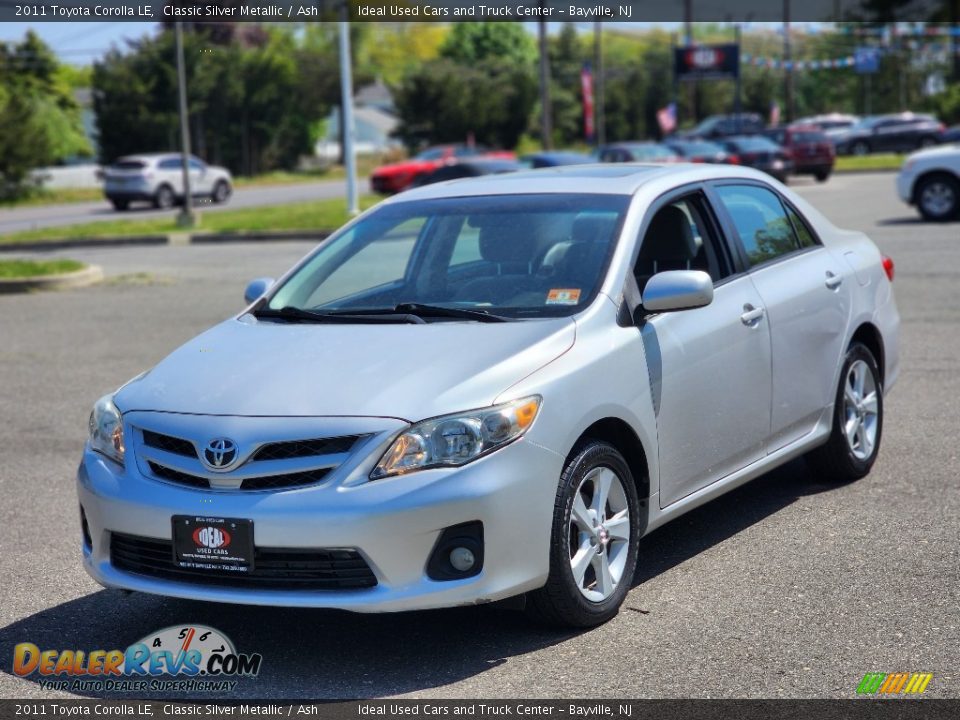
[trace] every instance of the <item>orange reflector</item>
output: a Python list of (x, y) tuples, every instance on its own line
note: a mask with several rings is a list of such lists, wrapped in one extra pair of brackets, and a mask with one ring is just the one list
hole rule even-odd
[(539, 404), (537, 400), (531, 400), (516, 408), (515, 410), (518, 428), (525, 429), (533, 422), (538, 410)]

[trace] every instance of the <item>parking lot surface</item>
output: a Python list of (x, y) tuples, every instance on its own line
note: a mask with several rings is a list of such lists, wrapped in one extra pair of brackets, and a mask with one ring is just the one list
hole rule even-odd
[(843, 488), (819, 483), (798, 460), (682, 517), (642, 540), (636, 582), (618, 618), (590, 632), (560, 632), (532, 626), (518, 613), (493, 607), (376, 616), (331, 612), (218, 605), (102, 590), (81, 569), (74, 477), (92, 401), (160, 360), (182, 342), (239, 309), (246, 280), (279, 274), (312, 247), (304, 242), (72, 251), (69, 255), (104, 266), (106, 282), (83, 290), (0, 297), (0, 415), (5, 420), (0, 449), (0, 698), (65, 697), (12, 674), (13, 645), (28, 641), (42, 648), (121, 649), (157, 629), (187, 623), (208, 624), (228, 634), (240, 651), (263, 653), (263, 668), (257, 680), (240, 681), (231, 698), (299, 698), (408, 696), (461, 698), (526, 697), (852, 697), (865, 672), (931, 672), (927, 697), (960, 697), (960, 462), (960, 224), (927, 225), (896, 199), (891, 173), (836, 176), (823, 186), (798, 180), (797, 190), (839, 225), (866, 231), (896, 263), (895, 289), (902, 317), (902, 376), (887, 400), (883, 445), (872, 474)]

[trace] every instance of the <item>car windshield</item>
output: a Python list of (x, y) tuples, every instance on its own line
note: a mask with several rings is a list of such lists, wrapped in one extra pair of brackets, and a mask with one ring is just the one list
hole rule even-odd
[[(533, 194), (529, 195), (458, 197), (385, 204), (323, 243), (272, 295), (269, 304), (257, 314), (305, 311), (321, 314), (391, 313), (413, 305), (480, 311), (506, 318), (554, 317), (575, 314), (591, 302), (601, 285), (629, 200), (628, 196), (583, 194)], [(429, 321), (453, 318), (435, 313)]]
[(770, 139), (760, 136), (736, 138), (730, 141), (743, 151), (770, 151), (779, 150), (780, 146)]
[(414, 159), (421, 160), (434, 160), (443, 158), (445, 152), (444, 148), (430, 148), (416, 155)]

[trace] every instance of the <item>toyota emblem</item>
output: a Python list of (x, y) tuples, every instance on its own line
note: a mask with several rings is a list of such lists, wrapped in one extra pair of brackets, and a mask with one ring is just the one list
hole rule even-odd
[(232, 440), (228, 438), (215, 438), (207, 443), (203, 451), (203, 458), (206, 464), (213, 470), (223, 470), (229, 468), (236, 460), (238, 456), (238, 449), (236, 443)]

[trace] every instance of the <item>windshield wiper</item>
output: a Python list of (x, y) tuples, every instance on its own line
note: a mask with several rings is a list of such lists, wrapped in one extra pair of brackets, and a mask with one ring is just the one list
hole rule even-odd
[(277, 319), (295, 322), (330, 323), (350, 324), (363, 323), (370, 324), (405, 323), (422, 324), (426, 322), (420, 317), (411, 313), (398, 313), (390, 309), (369, 313), (329, 312), (313, 311), (291, 306), (285, 306), (278, 310), (264, 308), (253, 313), (256, 318)]
[(393, 311), (412, 314), (421, 317), (441, 317), (476, 320), (482, 322), (507, 322), (509, 318), (479, 309), (458, 308), (417, 303), (408, 302), (396, 305)]

